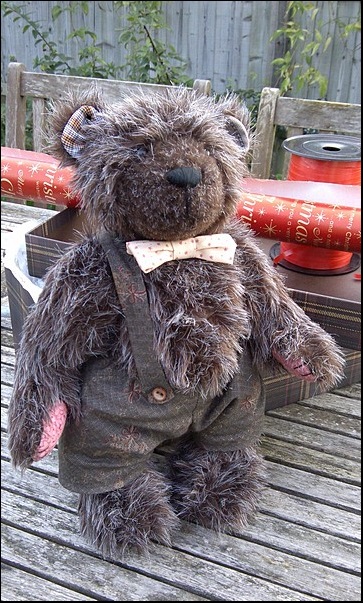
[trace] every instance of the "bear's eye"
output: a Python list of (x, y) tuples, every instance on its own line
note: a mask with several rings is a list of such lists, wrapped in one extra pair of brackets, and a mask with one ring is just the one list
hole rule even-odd
[(143, 158), (149, 153), (149, 149), (145, 146), (140, 146), (135, 149), (135, 154), (136, 154), (138, 158), (142, 159)]

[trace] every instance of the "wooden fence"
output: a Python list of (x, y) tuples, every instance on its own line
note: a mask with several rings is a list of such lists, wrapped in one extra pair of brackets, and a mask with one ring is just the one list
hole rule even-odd
[[(173, 45), (180, 56), (188, 61), (187, 74), (192, 78), (210, 79), (214, 92), (221, 93), (228, 87), (238, 90), (252, 90), (259, 91), (265, 86), (276, 86), (277, 82), (273, 72), (272, 60), (284, 53), (281, 41), (270, 42), (271, 34), (282, 25), (287, 3), (283, 1), (174, 1), (162, 3), (165, 17), (171, 30), (159, 32), (159, 39)], [(329, 80), (327, 100), (355, 103), (360, 103), (361, 77), (360, 32), (353, 33), (345, 40), (339, 33), (339, 22), (349, 23), (360, 18), (360, 1), (324, 1), (315, 3), (319, 10), (317, 26), (325, 36), (331, 35), (333, 40), (326, 52), (314, 57), (315, 65)], [(67, 36), (76, 29), (83, 27), (95, 32), (104, 60), (120, 65), (125, 62), (126, 50), (117, 40), (125, 23), (124, 9), (116, 10), (112, 1), (89, 2), (89, 15), (67, 12), (53, 22), (51, 16), (52, 9), (55, 5), (68, 6), (70, 2), (27, 2), (21, 1), (12, 3), (20, 6), (31, 15), (32, 20), (40, 23), (43, 29), (50, 30), (49, 39), (54, 40), (66, 55), (78, 58), (79, 42), (66, 40)], [(28, 70), (32, 70), (34, 58), (41, 55), (41, 45), (35, 45), (31, 30), (23, 32), (24, 22), (21, 18), (14, 23), (12, 17), (2, 15), (2, 79), (6, 77), (6, 66), (11, 59), (24, 63)], [(307, 98), (320, 98), (317, 85), (291, 94)], [(301, 26), (312, 27), (309, 23), (303, 22)], [(119, 78), (125, 80), (125, 73), (120, 73)]]

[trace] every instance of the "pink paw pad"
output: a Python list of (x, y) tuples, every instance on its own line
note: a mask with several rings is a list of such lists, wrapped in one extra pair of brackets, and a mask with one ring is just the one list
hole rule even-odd
[(293, 359), (289, 361), (280, 354), (274, 351), (273, 354), (274, 358), (291, 374), (297, 376), (306, 380), (307, 381), (315, 381), (316, 379), (310, 368), (304, 361), (302, 358), (298, 360), (297, 359)]
[(61, 401), (56, 403), (50, 412), (48, 418), (44, 421), (43, 428), (43, 434), (39, 445), (33, 457), (33, 461), (39, 461), (51, 452), (57, 443), (63, 431), (67, 417), (67, 406)]

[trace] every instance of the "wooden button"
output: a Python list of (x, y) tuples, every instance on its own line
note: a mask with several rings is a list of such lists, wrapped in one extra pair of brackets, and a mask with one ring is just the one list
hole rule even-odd
[(156, 403), (162, 403), (166, 401), (167, 396), (167, 392), (164, 388), (160, 387), (157, 387), (152, 390), (151, 395), (153, 399)]

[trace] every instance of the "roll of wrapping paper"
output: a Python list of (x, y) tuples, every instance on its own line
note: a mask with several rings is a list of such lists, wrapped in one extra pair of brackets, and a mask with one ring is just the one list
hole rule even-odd
[[(361, 181), (360, 159), (361, 155), (361, 144), (358, 138), (328, 134), (315, 134), (292, 137), (283, 142), (284, 149), (291, 153), (287, 179), (291, 181), (307, 181), (328, 182), (338, 184), (359, 185)], [(345, 269), (355, 268), (356, 262), (352, 262), (353, 252), (347, 242), (352, 230), (347, 230), (345, 237), (344, 251), (330, 248), (321, 251), (317, 255), (313, 243), (301, 249), (297, 243), (285, 242), (280, 242), (280, 253), (275, 257), (274, 262), (279, 263), (285, 259), (291, 265), (311, 271), (315, 270), (322, 274), (337, 273)], [(358, 226), (360, 234), (360, 220)]]
[[(245, 192), (237, 208), (237, 215), (259, 235), (269, 238), (310, 244), (320, 247), (339, 249), (347, 251), (360, 251), (360, 186), (355, 186), (313, 182), (301, 182), (254, 179), (249, 178), (244, 181), (243, 186)], [(35, 201), (53, 209), (55, 205), (75, 207), (78, 201), (70, 186), (73, 173), (72, 168), (59, 168), (57, 160), (50, 155), (17, 149), (2, 147), (1, 161), (2, 181), (1, 191), (5, 198)]]
[(17, 201), (21, 200), (28, 205), (38, 204), (51, 209), (57, 209), (63, 207), (75, 207), (79, 200), (73, 192), (70, 183), (74, 172), (71, 167), (59, 168), (59, 161), (48, 154), (5, 147), (1, 148), (1, 196)]
[(267, 238), (302, 245), (351, 252), (361, 252), (361, 187), (357, 185), (338, 185), (338, 184), (301, 181), (297, 182), (245, 179), (243, 196), (237, 207), (237, 216), (258, 235)]

